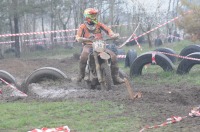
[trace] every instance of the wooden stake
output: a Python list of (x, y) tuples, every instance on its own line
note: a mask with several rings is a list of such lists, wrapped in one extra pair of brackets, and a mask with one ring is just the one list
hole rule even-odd
[(127, 78), (124, 78), (125, 84), (129, 94), (130, 98), (130, 99), (134, 100), (136, 98), (141, 98), (142, 94), (139, 92), (134, 95), (134, 93), (129, 81), (128, 80)]

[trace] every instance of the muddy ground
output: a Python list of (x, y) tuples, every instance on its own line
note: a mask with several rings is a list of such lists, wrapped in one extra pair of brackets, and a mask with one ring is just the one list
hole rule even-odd
[[(8, 72), (13, 75), (16, 79), (18, 84), (21, 84), (26, 77), (32, 72), (37, 69), (43, 67), (53, 67), (57, 68), (66, 74), (70, 78), (73, 80), (69, 81), (69, 80), (62, 82), (43, 82), (39, 84), (31, 84), (29, 87), (28, 97), (20, 100), (24, 101), (46, 99), (51, 100), (62, 100), (66, 99), (81, 100), (92, 100), (97, 101), (104, 100), (108, 100), (123, 104), (127, 107), (127, 111), (124, 114), (124, 116), (128, 116), (132, 115), (137, 112), (143, 113), (143, 116), (140, 116), (142, 123), (143, 121), (144, 126), (149, 125), (153, 125), (162, 123), (166, 121), (166, 119), (172, 116), (187, 116), (188, 114), (194, 106), (198, 106), (200, 102), (200, 87), (196, 86), (189, 85), (186, 83), (174, 86), (173, 84), (158, 84), (151, 86), (138, 84), (131, 80), (131, 84), (135, 93), (138, 91), (142, 92), (143, 97), (134, 101), (129, 99), (128, 92), (124, 84), (113, 86), (113, 89), (109, 91), (93, 90), (88, 89), (84, 83), (76, 84), (74, 79), (78, 73), (78, 61), (74, 57), (70, 57), (61, 60), (55, 59), (48, 59), (44, 58), (38, 59), (4, 59), (0, 61), (0, 69)], [(200, 128), (200, 118), (198, 117), (193, 118), (189, 117), (180, 122), (172, 125), (169, 127), (174, 127), (178, 131), (199, 132)], [(7, 102), (10, 101), (14, 101), (18, 99), (14, 98), (8, 97), (9, 90), (6, 91), (5, 88), (1, 88), (3, 93), (0, 97), (1, 101)], [(140, 78), (145, 80), (145, 78), (154, 77), (153, 75), (147, 75)], [(165, 128), (160, 128), (161, 132), (163, 130), (168, 131)]]

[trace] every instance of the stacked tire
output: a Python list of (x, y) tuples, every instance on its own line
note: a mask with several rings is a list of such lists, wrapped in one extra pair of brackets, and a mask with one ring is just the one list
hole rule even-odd
[(134, 49), (130, 49), (130, 51), (129, 49), (126, 55), (125, 62), (125, 67), (130, 67), (137, 57), (137, 53)]
[(168, 57), (172, 62), (172, 63), (176, 63), (177, 58), (175, 56), (176, 52), (173, 50), (169, 48), (161, 47), (163, 48), (158, 48), (153, 51), (157, 51), (162, 53)]
[(193, 45), (190, 45), (186, 47), (180, 52), (180, 56), (186, 56), (184, 57), (180, 59), (179, 58), (180, 62), (178, 66), (176, 73), (181, 75), (189, 73), (189, 72), (192, 68), (194, 65), (199, 64), (200, 64), (200, 45), (196, 45), (197, 44)]
[[(132, 64), (130, 68), (130, 77), (137, 76), (141, 75), (142, 73), (142, 71), (145, 65), (153, 63), (152, 62), (152, 56), (153, 52), (148, 52), (143, 54), (139, 56), (138, 56)], [(168, 57), (161, 53), (156, 53), (155, 56), (156, 65), (160, 66), (164, 71), (173, 71), (174, 69), (174, 65), (170, 59)]]

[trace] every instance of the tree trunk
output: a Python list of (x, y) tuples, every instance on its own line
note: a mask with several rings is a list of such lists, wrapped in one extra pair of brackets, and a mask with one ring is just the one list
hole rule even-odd
[[(13, 7), (14, 9), (13, 10), (15, 11), (14, 16), (14, 33), (17, 34), (19, 33), (19, 23), (18, 10), (17, 11), (18, 5), (18, 0), (12, 0)], [(18, 58), (20, 58), (20, 47), (19, 40), (19, 36), (15, 36), (15, 56)]]
[[(167, 15), (167, 22), (169, 18), (169, 16), (171, 5), (171, 0), (169, 0), (168, 10)], [(167, 29), (167, 36), (170, 32), (169, 29), (169, 27), (170, 29), (169, 24), (166, 25)]]
[[(9, 23), (10, 29), (10, 33), (13, 34), (13, 27), (12, 20), (9, 16)], [(14, 36), (11, 36), (11, 41), (14, 41)], [(12, 42), (11, 47), (14, 48), (15, 46), (14, 42), (13, 44)]]
[[(18, 58), (20, 58), (20, 47), (19, 40), (19, 36), (15, 36), (15, 56)], [(18, 34), (19, 33), (19, 29), (18, 20), (19, 22), (18, 18), (18, 15), (17, 12), (14, 16), (14, 28), (15, 34)]]
[[(149, 48), (153, 47), (152, 46), (151, 37), (151, 33), (148, 33), (147, 36), (148, 41), (149, 45)], [(147, 31), (150, 31), (151, 29), (151, 25), (149, 23), (148, 26)]]

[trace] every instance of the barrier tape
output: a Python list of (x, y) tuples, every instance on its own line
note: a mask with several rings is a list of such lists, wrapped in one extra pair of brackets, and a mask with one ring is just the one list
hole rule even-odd
[[(0, 35), (0, 37), (4, 37), (19, 36), (24, 36), (33, 35), (46, 34), (57, 33), (66, 32), (70, 32), (78, 30), (79, 29), (69, 29), (67, 30), (63, 30), (51, 31), (37, 32), (24, 33), (12, 34), (4, 34)], [(119, 25), (112, 25), (109, 27), (114, 27), (119, 26), (130, 25), (128, 24), (121, 24)]]
[(198, 107), (194, 107), (189, 114), (190, 117), (200, 117), (200, 104)]
[[(136, 40), (141, 37), (147, 34), (149, 34), (149, 33), (154, 31), (166, 25), (167, 24), (172, 22), (180, 18), (181, 16), (182, 15), (178, 16), (162, 24), (161, 24), (154, 28), (136, 37), (130, 40), (129, 42), (135, 40)], [(191, 10), (185, 13), (183, 14), (187, 14), (193, 12)], [(120, 47), (124, 46), (123, 43)]]
[(139, 132), (142, 132), (148, 129), (150, 129), (162, 127), (167, 125), (170, 124), (174, 123), (179, 122), (183, 119), (187, 117), (188, 116), (182, 117), (174, 116), (172, 117), (167, 119), (167, 121), (161, 124), (152, 126), (147, 126), (140, 130)]
[[(5, 81), (4, 79), (0, 78), (0, 80), (6, 84), (8, 86), (16, 91), (18, 91), (21, 95), (20, 96), (28, 97), (26, 96), (28, 95), (19, 90), (14, 86)], [(10, 95), (13, 96), (17, 96), (15, 95)]]
[[(135, 41), (140, 50), (142, 51), (142, 48), (137, 39), (135, 39)], [(135, 33), (134, 35), (135, 35), (134, 39), (135, 38), (137, 37)]]
[(0, 44), (11, 44), (16, 42), (14, 41), (6, 41), (8, 42), (4, 41), (6, 42), (0, 42)]
[(139, 27), (140, 23), (138, 23), (138, 24), (132, 35), (120, 46), (117, 48), (120, 48), (127, 44), (129, 41), (130, 43), (131, 38), (135, 35), (135, 33)]
[(155, 52), (164, 54), (172, 56), (179, 58), (192, 60), (199, 61), (200, 61), (200, 59), (196, 58), (189, 57), (185, 56), (183, 56), (176, 54), (172, 54), (164, 52), (154, 51)]
[(61, 126), (63, 127), (52, 128), (48, 128), (36, 129), (29, 131), (27, 132), (70, 132), (70, 130), (68, 126)]
[(152, 52), (152, 64), (156, 64), (156, 62), (155, 58), (156, 52)]
[(142, 132), (148, 129), (150, 129), (162, 127), (167, 125), (170, 124), (179, 122), (184, 119), (188, 117), (200, 117), (200, 106), (196, 107), (194, 107), (188, 115), (190, 116), (179, 117), (181, 116), (172, 116), (172, 117), (167, 119), (167, 121), (161, 124), (152, 126), (147, 126), (141, 129), (139, 132)]
[(117, 55), (117, 58), (126, 58), (126, 55)]

